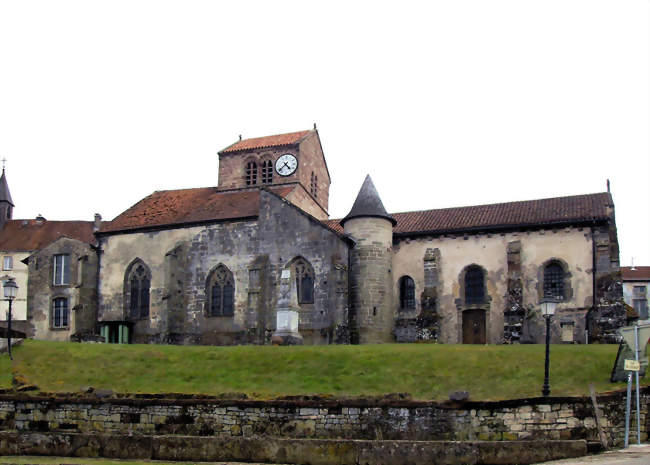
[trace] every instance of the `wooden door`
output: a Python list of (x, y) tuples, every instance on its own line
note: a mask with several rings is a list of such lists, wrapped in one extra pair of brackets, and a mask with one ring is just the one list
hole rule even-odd
[(464, 344), (486, 344), (486, 319), (485, 310), (479, 309), (471, 309), (463, 312), (463, 320), (462, 324), (463, 340)]

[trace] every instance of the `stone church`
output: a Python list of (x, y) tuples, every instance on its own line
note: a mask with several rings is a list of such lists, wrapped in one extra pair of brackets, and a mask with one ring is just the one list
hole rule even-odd
[[(241, 140), (219, 152), (218, 187), (156, 191), (109, 222), (94, 221), (94, 238), (81, 247), (71, 239), (55, 241), (26, 260), (37, 287), (50, 285), (49, 278), (38, 278), (33, 262), (71, 267), (71, 259), (54, 258), (74, 252), (78, 267), (71, 274), (93, 283), (76, 304), (84, 310), (80, 330), (65, 336), (79, 339), (100, 335), (108, 342), (230, 345), (271, 343), (278, 329), (282, 293), (291, 295), (289, 313), (295, 315), (294, 341), (311, 344), (436, 341), (442, 343), (543, 343), (544, 328), (539, 301), (551, 297), (560, 303), (551, 324), (553, 342), (579, 343), (613, 340), (613, 331), (625, 323), (613, 202), (610, 192), (509, 203), (388, 214), (369, 176), (365, 180), (349, 213), (344, 219), (328, 219), (330, 177), (317, 129)], [(34, 338), (57, 339), (53, 324), (57, 298), (36, 298), (27, 296), (27, 322)]]

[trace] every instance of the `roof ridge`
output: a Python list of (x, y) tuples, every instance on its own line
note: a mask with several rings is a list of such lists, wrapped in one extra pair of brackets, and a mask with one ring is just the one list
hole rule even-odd
[(434, 211), (455, 210), (465, 208), (471, 208), (492, 206), (505, 205), (519, 204), (528, 202), (547, 201), (551, 200), (568, 199), (580, 197), (589, 197), (601, 195), (608, 195), (611, 193), (605, 192), (598, 192), (596, 193), (570, 195), (568, 196), (552, 197), (537, 199), (519, 200), (507, 202), (488, 203), (484, 204), (470, 205), (451, 207), (447, 207), (427, 209), (396, 212), (390, 213), (392, 215), (416, 213), (421, 213)]
[[(303, 130), (277, 134), (253, 137), (239, 140), (234, 143), (229, 145), (217, 153), (221, 154), (224, 153), (251, 150), (258, 148), (271, 147), (277, 147), (298, 144), (308, 135), (315, 130), (313, 129), (306, 129), (308, 130)], [(292, 136), (299, 136), (296, 140), (277, 143), (262, 144), (260, 145), (250, 144), (251, 141), (262, 141), (265, 139), (270, 139)], [(241, 144), (240, 148), (236, 147)]]
[(42, 221), (43, 224), (48, 223), (70, 223), (74, 222), (81, 223), (94, 223), (94, 221), (88, 220), (51, 220), (45, 219), (44, 221), (42, 220), (37, 220), (34, 218), (27, 218), (19, 219), (13, 218), (15, 219), (7, 220), (7, 223), (11, 222), (38, 221)]

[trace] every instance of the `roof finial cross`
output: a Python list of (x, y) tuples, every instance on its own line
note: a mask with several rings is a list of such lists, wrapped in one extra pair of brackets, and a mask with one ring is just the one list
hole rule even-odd
[(1, 161), (2, 161), (2, 170), (4, 174), (5, 168), (5, 167), (7, 159), (4, 156)]

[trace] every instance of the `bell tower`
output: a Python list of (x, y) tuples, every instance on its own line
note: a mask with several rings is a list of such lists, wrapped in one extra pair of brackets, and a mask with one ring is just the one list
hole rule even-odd
[(392, 332), (394, 324), (392, 289), (392, 235), (396, 220), (387, 213), (369, 175), (365, 179), (350, 213), (340, 221), (346, 233), (356, 242), (350, 253), (350, 268), (349, 272), (350, 288), (350, 319), (351, 339), (353, 343), (380, 343), (393, 341)]
[(5, 167), (6, 159), (3, 159), (2, 175), (0, 177), (0, 229), (2, 229), (7, 220), (12, 219), (14, 205), (11, 197), (5, 173)]

